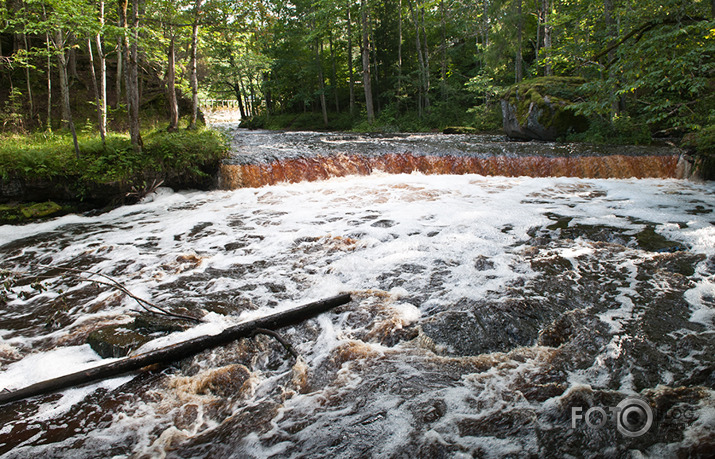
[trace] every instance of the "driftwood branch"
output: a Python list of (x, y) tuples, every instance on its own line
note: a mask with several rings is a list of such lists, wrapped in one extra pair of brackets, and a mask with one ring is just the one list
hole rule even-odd
[(290, 344), (278, 333), (276, 331), (263, 328), (257, 328), (253, 330), (252, 336), (260, 334), (268, 335), (276, 339), (294, 358), (298, 359), (298, 354)]
[(256, 333), (263, 333), (262, 329), (270, 330), (287, 326), (307, 319), (341, 305), (348, 303), (351, 299), (350, 294), (342, 294), (337, 296), (303, 305), (292, 309), (230, 327), (219, 334), (199, 337), (142, 354), (129, 357), (85, 370), (38, 383), (18, 390), (0, 393), (0, 404), (7, 403), (35, 396), (54, 392), (71, 387), (85, 384), (137, 370), (155, 364), (164, 364), (194, 355), (204, 350), (213, 348)]
[[(133, 294), (122, 284), (110, 276), (97, 272), (80, 270), (75, 268), (55, 266), (45, 265), (38, 265), (49, 269), (57, 269), (72, 274), (77, 278), (85, 281), (107, 286), (119, 290), (134, 300), (144, 309), (148, 312), (156, 314), (160, 314), (180, 319), (188, 320), (197, 323), (201, 323), (201, 320), (195, 317), (174, 313), (164, 309), (155, 304)], [(92, 276), (97, 276), (105, 279), (108, 281), (102, 281), (95, 279), (91, 279)], [(154, 311), (148, 308), (153, 308), (158, 311)]]

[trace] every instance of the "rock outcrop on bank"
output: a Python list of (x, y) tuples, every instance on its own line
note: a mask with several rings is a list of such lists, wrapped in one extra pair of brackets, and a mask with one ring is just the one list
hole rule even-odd
[(558, 138), (573, 132), (584, 132), (588, 127), (588, 119), (584, 116), (577, 113), (574, 107), (574, 103), (579, 100), (579, 88), (583, 82), (580, 78), (566, 77), (545, 77), (528, 80), (510, 87), (501, 97), (501, 102), (504, 130), (508, 136), (515, 139), (552, 141)]

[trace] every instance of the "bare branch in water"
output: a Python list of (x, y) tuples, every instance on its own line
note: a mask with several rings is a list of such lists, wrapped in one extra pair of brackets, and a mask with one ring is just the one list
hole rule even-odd
[[(147, 300), (137, 296), (132, 293), (122, 284), (113, 278), (107, 275), (101, 273), (76, 269), (67, 267), (44, 265), (40, 264), (41, 267), (49, 269), (55, 269), (73, 274), (75, 278), (107, 286), (118, 290), (125, 294), (137, 302), (142, 308), (151, 313), (164, 315), (172, 317), (191, 321), (200, 324), (201, 320), (195, 317), (174, 313), (167, 310)], [(107, 280), (91, 279), (92, 276), (96, 276)]]

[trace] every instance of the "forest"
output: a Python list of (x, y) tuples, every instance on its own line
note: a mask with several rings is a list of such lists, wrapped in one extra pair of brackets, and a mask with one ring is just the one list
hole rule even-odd
[(76, 132), (105, 136), (110, 131), (128, 134), (135, 151), (142, 151), (142, 130), (154, 126), (172, 133), (181, 125), (193, 129), (201, 119), (199, 105), (208, 98), (237, 100), (245, 126), (388, 131), (440, 130), (449, 125), (469, 126), (482, 132), (501, 128), (500, 98), (511, 85), (564, 77), (578, 77), (579, 86), (574, 108), (591, 121), (588, 131), (573, 138), (577, 140), (647, 143), (655, 137), (677, 137), (696, 132), (702, 148), (714, 142), (715, 106), (715, 0), (601, 0), (585, 1), (561, 0), (149, 0), (6, 0), (0, 7), (0, 127), (3, 132), (59, 131), (72, 133), (76, 155), (80, 155)]

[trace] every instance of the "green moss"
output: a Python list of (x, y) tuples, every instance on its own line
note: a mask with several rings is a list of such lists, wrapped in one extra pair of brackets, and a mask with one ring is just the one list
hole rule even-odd
[(568, 106), (579, 100), (583, 97), (581, 87), (586, 80), (576, 77), (553, 77), (542, 77), (526, 80), (510, 87), (501, 95), (502, 99), (506, 100), (517, 108), (517, 115), (520, 123), (525, 123), (528, 115), (529, 107), (533, 104), (545, 110), (551, 105)]
[(12, 203), (0, 204), (0, 225), (5, 224), (12, 224), (25, 223), (34, 220), (39, 220), (59, 216), (70, 212), (74, 209), (70, 206), (63, 206), (51, 201), (38, 203), (31, 202), (27, 203)]
[(62, 207), (56, 203), (51, 201), (42, 203), (38, 203), (33, 205), (22, 207), (21, 211), (26, 218), (38, 218), (47, 217), (57, 213), (61, 211)]
[(588, 129), (588, 120), (577, 113), (571, 106), (583, 98), (583, 92), (581, 88), (585, 80), (577, 77), (541, 77), (523, 81), (510, 87), (500, 97), (516, 108), (516, 117), (519, 124), (523, 126), (527, 125), (529, 117), (532, 113), (532, 105), (538, 109), (539, 116), (536, 121), (547, 130), (556, 132), (562, 135), (573, 131), (580, 132)]

